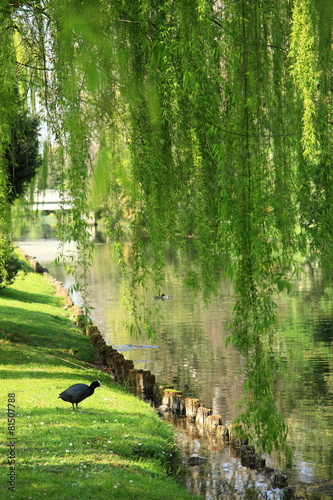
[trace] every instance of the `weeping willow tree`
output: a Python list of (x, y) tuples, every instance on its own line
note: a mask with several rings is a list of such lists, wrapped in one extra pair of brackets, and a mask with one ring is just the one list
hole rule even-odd
[(0, 22), (1, 26), (0, 33), (0, 288), (11, 281), (11, 263), (13, 259), (13, 248), (11, 245), (11, 221), (10, 206), (8, 198), (7, 173), (6, 157), (7, 147), (10, 142), (13, 122), (17, 117), (18, 113), (17, 98), (15, 90), (16, 78), (16, 67), (15, 50), (12, 35), (8, 27), (12, 23), (8, 12), (1, 11), (0, 16)]
[[(330, 0), (301, 0), (273, 2), (262, 0), (243, 0), (220, 2), (211, 0), (117, 1), (36, 1), (2, 2), (2, 14), (9, 22), (1, 27), (1, 57), (6, 57), (16, 42), (17, 69), (15, 79), (29, 83), (30, 93), (38, 95), (59, 150), (63, 197), (73, 200), (73, 213), (63, 226), (62, 239), (76, 239), (79, 250), (83, 282), (91, 257), (88, 220), (91, 191), (108, 218), (112, 242), (121, 252), (122, 218), (125, 209), (130, 215), (131, 258), (128, 265), (120, 258), (131, 289), (136, 322), (145, 317), (145, 326), (149, 328), (148, 316), (138, 310), (136, 290), (152, 279), (158, 290), (164, 280), (164, 252), (168, 245), (183, 251), (185, 265), (184, 281), (207, 299), (216, 292), (222, 277), (230, 276), (234, 285), (235, 301), (230, 341), (246, 357), (244, 410), (239, 417), (247, 434), (261, 450), (284, 449), (286, 441), (286, 425), (275, 407), (271, 340), (276, 318), (274, 293), (288, 291), (296, 254), (313, 254), (329, 274), (331, 267), (332, 233), (332, 6)], [(187, 263), (186, 242), (189, 235), (193, 236), (194, 255)], [(5, 88), (10, 79), (2, 68), (0, 86)]]

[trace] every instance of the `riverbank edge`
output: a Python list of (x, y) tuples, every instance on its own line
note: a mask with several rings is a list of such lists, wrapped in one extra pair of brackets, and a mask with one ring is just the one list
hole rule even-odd
[[(162, 418), (185, 418), (188, 426), (192, 426), (193, 437), (198, 436), (208, 439), (214, 439), (232, 447), (234, 453), (240, 460), (243, 466), (264, 473), (270, 481), (272, 488), (284, 490), (284, 497), (295, 498), (295, 487), (288, 483), (288, 477), (282, 472), (266, 466), (266, 461), (256, 453), (255, 448), (249, 445), (247, 441), (241, 438), (241, 424), (235, 425), (231, 424), (227, 426), (223, 424), (222, 415), (213, 415), (212, 410), (203, 406), (199, 399), (184, 397), (181, 391), (156, 384), (155, 375), (149, 371), (135, 368), (132, 360), (127, 360), (124, 355), (106, 343), (103, 335), (95, 324), (88, 324), (80, 307), (75, 305), (68, 291), (61, 282), (52, 277), (47, 270), (34, 258), (26, 254), (19, 248), (20, 253), (29, 263), (35, 272), (43, 274), (53, 283), (59, 295), (63, 297), (66, 305), (72, 309), (75, 323), (82, 331), (82, 333), (90, 338), (98, 354), (97, 368), (109, 373), (113, 378), (115, 382), (120, 384), (136, 396), (148, 403), (153, 404)], [(189, 464), (198, 466), (202, 457), (190, 457)]]
[[(18, 247), (16, 247), (21, 256), (29, 263), (33, 271), (34, 271), (38, 274), (42, 274), (45, 279), (50, 282), (50, 283), (55, 290), (57, 295), (63, 299), (63, 307), (60, 309), (67, 309), (70, 315), (71, 316), (66, 316), (66, 320), (72, 325), (80, 321), (80, 315), (81, 311), (79, 307), (75, 306), (66, 288), (62, 284), (62, 283), (55, 279), (50, 275), (46, 269), (42, 268), (36, 259), (31, 257), (27, 255)], [(187, 499), (194, 498), (198, 498), (198, 497), (187, 492), (183, 485), (178, 482), (176, 476), (170, 467), (172, 460), (173, 459), (169, 459), (169, 464), (167, 468), (162, 472), (163, 467), (159, 461), (157, 461), (157, 468), (161, 469), (162, 475), (161, 473), (162, 478), (159, 478), (156, 487), (161, 489), (161, 483), (163, 483), (163, 475), (165, 474), (167, 478), (165, 479), (166, 483), (166, 490), (169, 491), (170, 483), (174, 482), (173, 483), (178, 495), (177, 498)], [(104, 371), (104, 378), (110, 375), (110, 370), (104, 368), (106, 367), (101, 365), (98, 359), (93, 363), (89, 363), (85, 361), (78, 358), (77, 361), (82, 363), (84, 365), (88, 366), (88, 369), (75, 363), (71, 363), (70, 361), (62, 360), (76, 366), (85, 370), (91, 369), (94, 373)], [(160, 475), (152, 472), (151, 478), (147, 480), (147, 475), (142, 477), (142, 498), (146, 498), (145, 494), (145, 484), (150, 481), (154, 481), (154, 476), (158, 476)], [(172, 447), (172, 451), (175, 452), (175, 448), (174, 442), (170, 443), (167, 439), (165, 442), (165, 450), (161, 449), (161, 453), (164, 453), (168, 455)], [(28, 279), (29, 271), (25, 277), (26, 288), (24, 293), (29, 293), (29, 277)], [(129, 395), (125, 390), (124, 394), (123, 399), (127, 401), (129, 397), (138, 400), (133, 395)], [(120, 384), (117, 384), (111, 376), (109, 379), (110, 384), (120, 388)], [(155, 498), (164, 498), (164, 494), (161, 490), (160, 494), (157, 490)], [(135, 464), (133, 467), (133, 474), (139, 475), (136, 471), (137, 466)], [(111, 490), (109, 498), (118, 498), (118, 494), (114, 497)], [(131, 472), (130, 467), (126, 466), (126, 472)], [(6, 342), (2, 346), (3, 349), (6, 350)], [(44, 354), (48, 358), (53, 357), (49, 354)], [(56, 356), (52, 356), (57, 359), (58, 360), (63, 359), (57, 356)], [(12, 489), (13, 494), (16, 495), (16, 490)], [(40, 360), (41, 365), (43, 364), (43, 360), (41, 357)], [(66, 369), (70, 370), (70, 366), (66, 365)], [(165, 427), (171, 427), (166, 422)], [(0, 485), (0, 491), (3, 487), (3, 484)], [(40, 372), (39, 366), (36, 372)], [(31, 372), (33, 372), (35, 368), (31, 368)], [(80, 337), (80, 331), (78, 330), (78, 334)], [(36, 373), (36, 377), (39, 377), (38, 373)], [(151, 409), (152, 413), (156, 412), (152, 409)], [(161, 420), (162, 427), (164, 425)], [(121, 398), (119, 395), (116, 397)], [(35, 344), (31, 344), (32, 347)], [(149, 407), (147, 404), (147, 410)], [(177, 456), (177, 453), (173, 454)], [(128, 498), (132, 498), (130, 495)], [(128, 417), (131, 418), (131, 415)], [(114, 487), (116, 488), (117, 484)], [(69, 410), (69, 414), (71, 413)], [(29, 416), (26, 418), (30, 418)], [(75, 414), (76, 412), (72, 413)]]

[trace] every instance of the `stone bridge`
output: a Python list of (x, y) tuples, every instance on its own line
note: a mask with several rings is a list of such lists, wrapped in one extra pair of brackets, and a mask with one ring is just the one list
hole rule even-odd
[[(48, 189), (44, 191), (35, 190), (33, 198), (32, 207), (33, 210), (46, 211), (56, 211), (62, 209), (71, 209), (71, 202), (64, 202), (61, 198), (59, 190)], [(29, 204), (32, 201), (27, 200)]]

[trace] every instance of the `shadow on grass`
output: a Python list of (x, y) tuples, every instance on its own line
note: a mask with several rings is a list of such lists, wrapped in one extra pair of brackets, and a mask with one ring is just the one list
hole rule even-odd
[(149, 415), (138, 412), (124, 413), (118, 410), (114, 404), (108, 409), (86, 408), (82, 406), (81, 411), (73, 411), (69, 408), (60, 409), (55, 398), (56, 406), (51, 408), (36, 408), (32, 406), (30, 411), (22, 411), (18, 408), (18, 421), (26, 419), (32, 429), (25, 433), (21, 427), (20, 438), (22, 445), (29, 447), (34, 442), (34, 433), (38, 428), (38, 441), (42, 444), (46, 455), (65, 455), (69, 442), (73, 443), (70, 451), (82, 454), (106, 456), (110, 451), (120, 457), (133, 460), (154, 458), (164, 462), (168, 462), (168, 457), (161, 451), (165, 446), (165, 438), (160, 433), (160, 424), (158, 420), (152, 419)]
[(32, 311), (29, 313), (23, 309), (15, 307), (6, 307), (2, 309), (2, 317), (0, 321), (0, 337), (11, 342), (41, 347), (46, 347), (64, 349), (78, 348), (78, 345), (85, 349), (91, 350), (91, 342), (89, 338), (84, 336), (80, 330), (76, 327), (66, 318), (48, 313), (39, 311)]
[[(13, 365), (15, 372), (18, 366), (21, 369), (24, 365), (27, 369), (35, 370), (36, 365), (43, 366), (49, 366), (54, 367), (61, 366), (65, 366), (73, 368), (76, 366), (80, 368), (90, 369), (86, 362), (80, 354), (82, 353), (87, 354), (87, 351), (92, 357), (93, 351), (89, 344), (88, 349), (84, 352), (82, 348), (74, 349), (63, 349), (58, 351), (54, 349), (39, 348), (34, 346), (33, 347), (22, 342), (7, 342), (2, 346), (0, 342), (0, 366)], [(10, 375), (7, 368), (8, 377)], [(89, 360), (88, 364), (91, 365)]]
[[(139, 429), (146, 433), (145, 427), (150, 423), (150, 415), (144, 412), (123, 412), (117, 409), (117, 403), (110, 399), (110, 408), (98, 408), (98, 397), (102, 396), (95, 394), (90, 397), (90, 405), (94, 397), (96, 405), (92, 406), (85, 406), (85, 401), (79, 403), (78, 410), (73, 411), (70, 403), (62, 401), (58, 396), (58, 389), (50, 388), (54, 393), (54, 400), (52, 404), (47, 404), (43, 407), (31, 407), (30, 409), (18, 407), (18, 413), (22, 419), (27, 415), (36, 420), (52, 423), (52, 419), (64, 418), (74, 420), (76, 429), (77, 428), (85, 434), (87, 422), (91, 423), (91, 417), (96, 423), (105, 425), (107, 428), (116, 427), (121, 427), (125, 435), (130, 428), (135, 429), (136, 433)], [(94, 430), (89, 429), (95, 436), (104, 439), (99, 427)], [(37, 389), (34, 389), (32, 395), (38, 397), (39, 393)], [(50, 430), (46, 427), (41, 430), (47, 434)], [(155, 423), (161, 424), (158, 418)], [(63, 424), (68, 424), (67, 419)], [(127, 427), (122, 427), (124, 423)]]
[[(15, 380), (16, 379), (22, 379), (29, 378), (33, 380), (40, 379), (58, 379), (65, 376), (67, 380), (68, 379), (73, 379), (80, 383), (80, 380), (76, 380), (81, 377), (77, 374), (73, 374), (66, 372), (66, 373), (62, 371), (49, 373), (44, 371), (27, 371), (21, 370), (16, 372), (16, 371), (11, 372), (7, 370), (0, 370), (0, 377), (2, 380), (11, 379)], [(87, 376), (82, 371), (82, 379), (87, 379)], [(80, 366), (76, 367), (79, 371)], [(86, 367), (82, 366), (83, 370)], [(68, 387), (64, 387), (65, 390)], [(76, 368), (72, 366), (71, 368)], [(92, 377), (90, 376), (88, 380)]]
[(56, 295), (51, 295), (28, 292), (23, 291), (12, 288), (6, 287), (0, 291), (0, 295), (2, 299), (13, 300), (18, 302), (47, 304), (48, 305), (57, 307), (61, 306), (63, 302), (62, 298)]
[[(134, 466), (129, 470), (127, 466), (113, 466), (112, 461), (108, 463), (99, 464), (91, 463), (58, 466), (49, 464), (43, 465), (29, 465), (25, 467), (25, 477), (20, 479), (20, 483), (18, 487), (18, 492), (23, 490), (26, 498), (49, 498), (59, 500), (67, 500), (71, 498), (110, 500), (165, 500), (165, 498), (174, 498), (180, 499), (198, 498), (187, 494), (179, 488), (173, 487), (164, 474), (153, 474), (138, 465)], [(59, 474), (65, 476), (67, 480), (63, 484), (59, 483)], [(142, 481), (146, 482), (143, 488)]]

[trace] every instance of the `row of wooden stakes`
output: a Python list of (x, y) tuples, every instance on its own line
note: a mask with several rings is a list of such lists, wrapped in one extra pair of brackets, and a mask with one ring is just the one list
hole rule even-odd
[[(221, 415), (212, 415), (212, 410), (201, 406), (199, 399), (193, 398), (184, 398), (181, 392), (157, 386), (154, 375), (149, 371), (134, 369), (134, 364), (132, 360), (126, 360), (124, 356), (106, 343), (96, 325), (87, 325), (81, 309), (75, 305), (68, 291), (61, 282), (55, 279), (49, 274), (47, 269), (43, 268), (36, 259), (29, 256), (21, 251), (26, 260), (30, 263), (35, 272), (46, 275), (54, 285), (58, 294), (64, 298), (65, 307), (72, 310), (74, 320), (77, 326), (81, 328), (84, 334), (90, 337), (99, 355), (101, 363), (111, 372), (116, 382), (120, 383), (125, 386), (133, 393), (143, 399), (156, 405), (160, 414), (170, 414), (177, 417), (185, 417), (187, 422), (195, 425), (201, 435), (205, 434), (215, 439), (229, 442), (241, 458), (244, 466), (259, 469), (271, 477), (273, 488), (286, 488), (288, 483), (285, 475), (265, 466), (265, 460), (259, 457), (252, 446), (248, 446), (246, 440), (240, 439), (238, 431), (241, 425), (223, 425)], [(288, 498), (294, 498), (294, 489), (290, 488)]]
[(287, 476), (267, 466), (265, 460), (257, 454), (253, 446), (249, 446), (247, 440), (241, 438), (241, 424), (222, 425), (222, 415), (213, 415), (212, 410), (202, 406), (197, 398), (184, 398), (182, 392), (160, 387), (155, 383), (155, 376), (149, 371), (134, 369), (133, 361), (125, 359), (123, 355), (107, 344), (96, 326), (92, 325), (84, 327), (78, 315), (77, 324), (85, 329), (85, 334), (90, 336), (101, 358), (101, 362), (109, 368), (116, 381), (128, 387), (131, 392), (157, 406), (159, 414), (170, 414), (174, 417), (184, 417), (189, 424), (193, 424), (198, 430), (199, 434), (229, 443), (241, 461), (243, 466), (259, 470), (269, 477), (273, 488), (283, 488), (287, 498), (294, 499), (294, 489), (288, 485)]
[(98, 352), (101, 363), (107, 367), (111, 372), (115, 381), (129, 388), (130, 391), (145, 400), (154, 402), (155, 398), (155, 376), (149, 371), (134, 368), (134, 364), (132, 360), (128, 360), (119, 352), (111, 346), (107, 345), (103, 337), (96, 326), (94, 325), (83, 326), (79, 315), (77, 319), (77, 324), (85, 329), (86, 335), (90, 336), (93, 343)]
[(199, 399), (193, 398), (184, 398), (181, 392), (170, 389), (166, 389), (155, 384), (155, 377), (151, 372), (134, 368), (133, 360), (126, 360), (124, 356), (105, 342), (103, 337), (95, 325), (84, 326), (82, 320), (78, 315), (76, 322), (80, 327), (85, 328), (85, 334), (89, 336), (98, 352), (102, 363), (111, 371), (115, 381), (120, 383), (128, 387), (130, 391), (143, 399), (152, 403), (156, 406), (160, 414), (169, 413), (177, 417), (185, 417), (189, 422), (193, 422), (199, 427), (203, 428), (207, 433), (215, 435), (218, 438), (235, 442), (240, 442), (237, 436), (237, 430), (235, 425), (223, 426), (221, 415), (212, 415), (212, 410), (201, 406)]
[(75, 305), (68, 291), (61, 282), (52, 277), (44, 267), (35, 259), (20, 251), (36, 273), (46, 274), (55, 287), (58, 295), (63, 296), (66, 309), (71, 307), (76, 325), (82, 329), (85, 334), (89, 336), (98, 352), (101, 363), (109, 369), (116, 382), (128, 387), (130, 391), (145, 400), (156, 404), (160, 413), (170, 413), (178, 417), (185, 417), (190, 422), (195, 422), (197, 426), (203, 428), (209, 433), (226, 440), (237, 441), (237, 434), (233, 425), (223, 426), (221, 415), (212, 415), (212, 410), (203, 407), (197, 398), (184, 398), (181, 392), (157, 387), (155, 383), (155, 375), (148, 371), (134, 368), (133, 360), (127, 360), (123, 355), (106, 343), (97, 326), (93, 325), (87, 325), (81, 309)]

